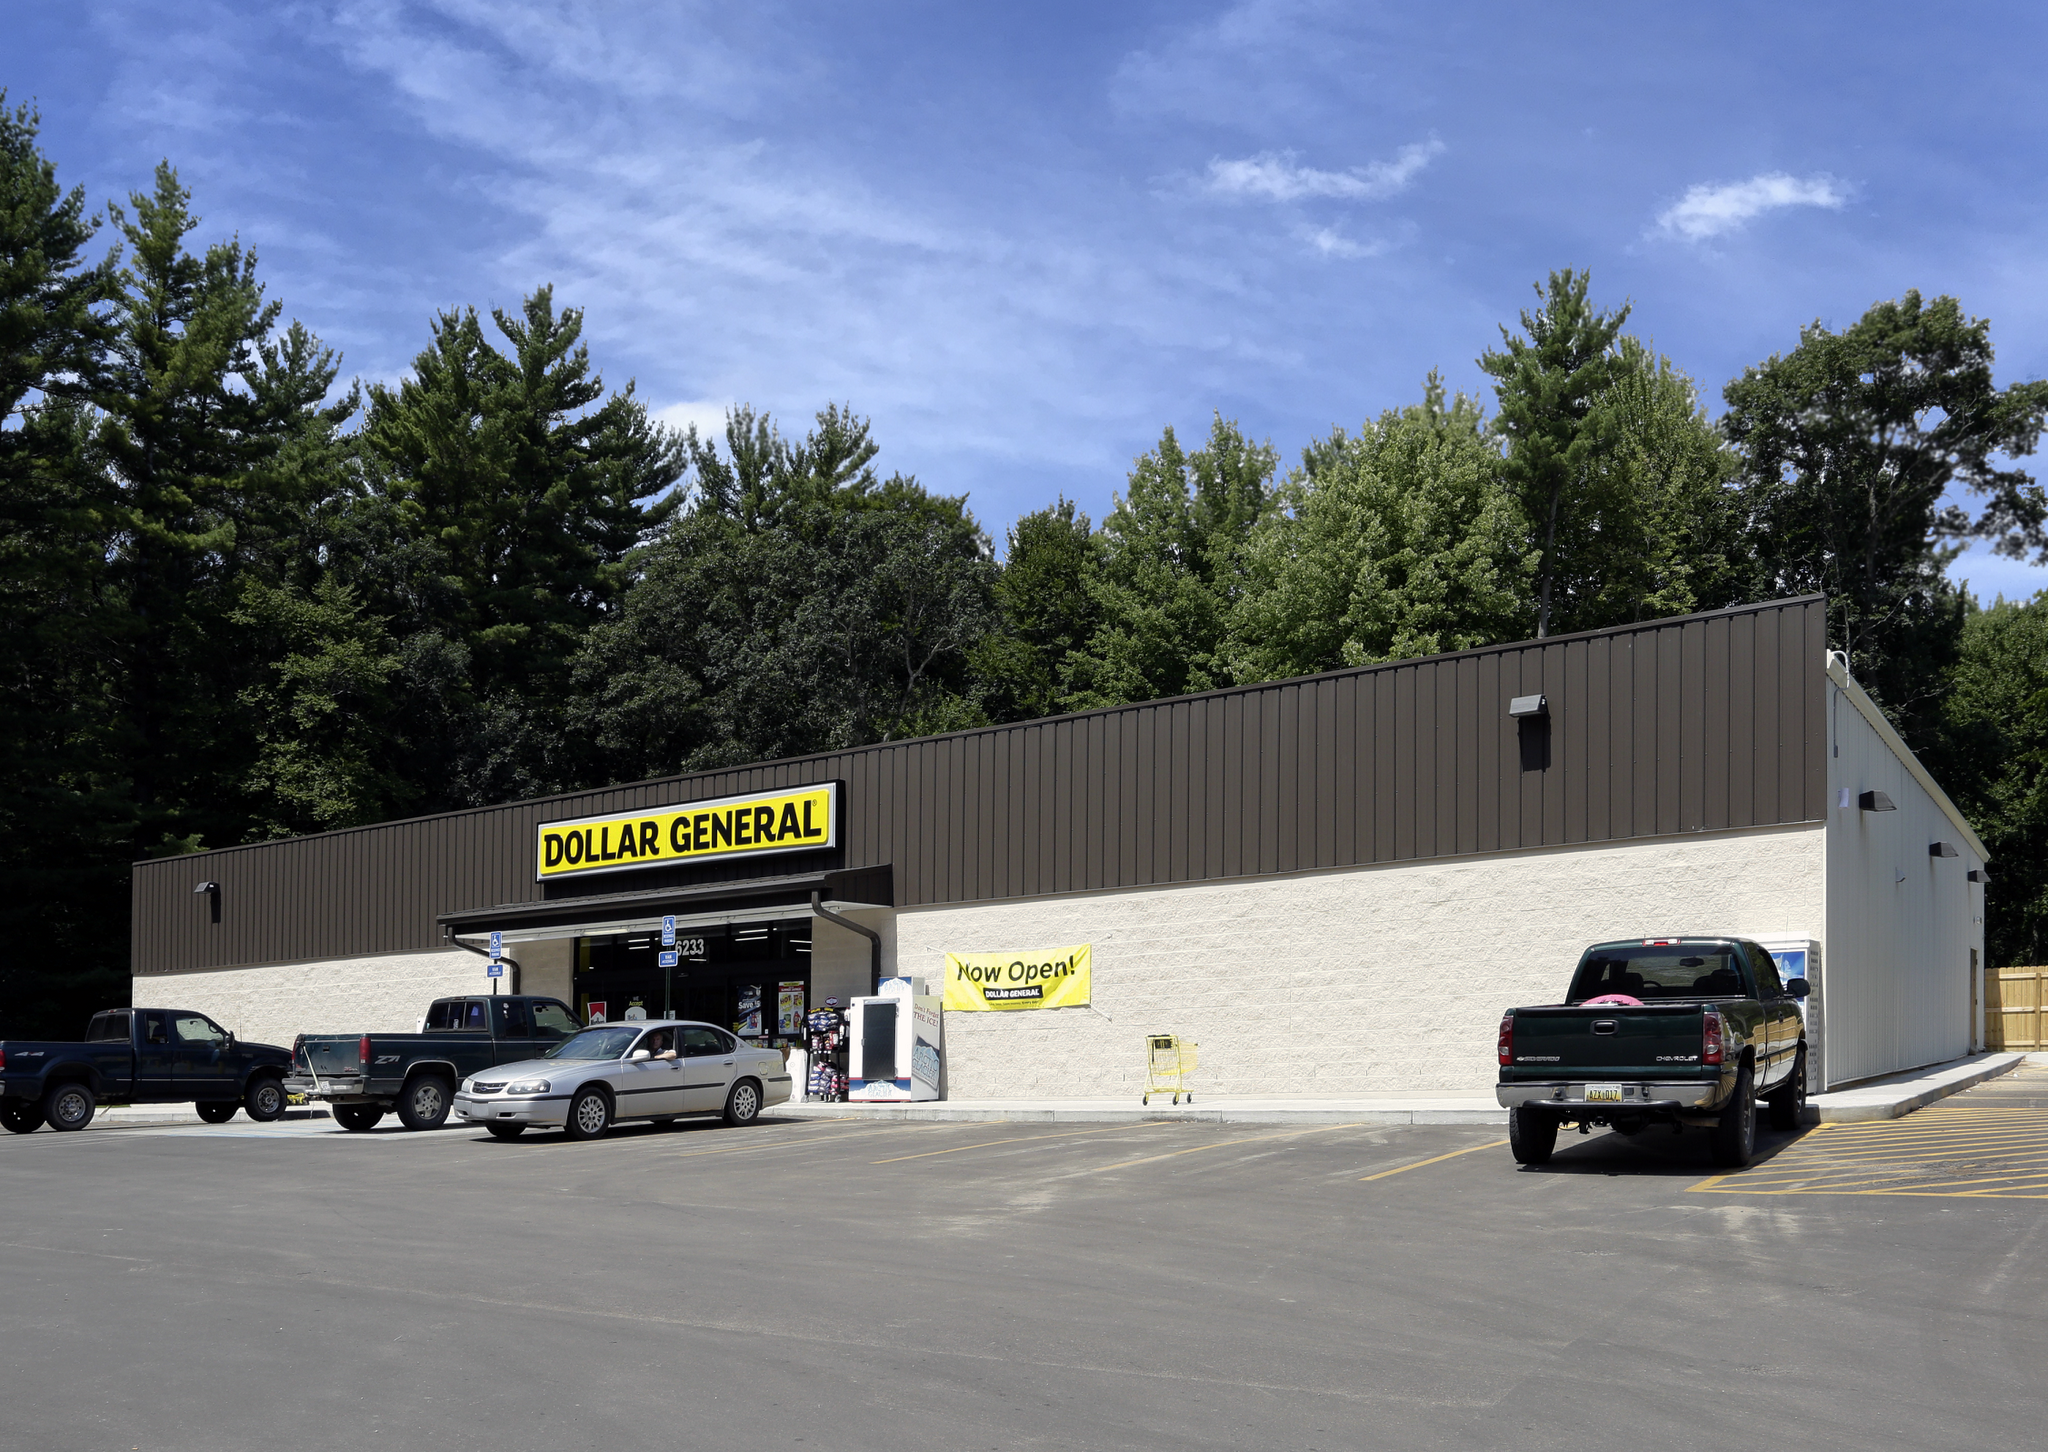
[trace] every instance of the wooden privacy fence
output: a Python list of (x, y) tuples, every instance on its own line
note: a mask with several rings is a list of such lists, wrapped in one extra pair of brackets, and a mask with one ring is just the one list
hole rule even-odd
[(2044, 1011), (2044, 984), (2048, 984), (2048, 967), (2027, 966), (1993, 969), (1986, 972), (1986, 1048), (1993, 1050), (2026, 1051), (2048, 1051), (2048, 1011)]

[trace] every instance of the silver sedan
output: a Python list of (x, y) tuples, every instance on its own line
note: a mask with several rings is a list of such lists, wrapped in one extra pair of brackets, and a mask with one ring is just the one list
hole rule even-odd
[(561, 1127), (577, 1141), (598, 1138), (619, 1120), (650, 1120), (663, 1124), (683, 1116), (719, 1114), (732, 1125), (751, 1124), (765, 1107), (791, 1098), (791, 1078), (780, 1052), (755, 1047), (710, 1024), (673, 1020), (592, 1025), (556, 1046), (543, 1058), (493, 1067), (464, 1080), (454, 1099), (454, 1115), (506, 1140), (531, 1127)]

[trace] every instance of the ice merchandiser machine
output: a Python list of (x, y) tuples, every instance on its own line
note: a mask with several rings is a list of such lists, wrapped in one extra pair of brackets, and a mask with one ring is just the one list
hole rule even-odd
[(877, 996), (852, 998), (849, 1006), (847, 1087), (849, 1100), (873, 1102), (938, 1100), (940, 1094), (943, 1047), (941, 997), (928, 993), (925, 981), (899, 977), (882, 980)]

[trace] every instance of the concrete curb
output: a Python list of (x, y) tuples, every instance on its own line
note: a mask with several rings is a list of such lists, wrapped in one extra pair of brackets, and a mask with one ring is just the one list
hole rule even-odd
[(2016, 1069), (2030, 1057), (2022, 1052), (1980, 1054), (1809, 1098), (1808, 1122), (1828, 1124), (1859, 1123), (1898, 1118), (1934, 1102)]
[[(792, 1103), (774, 1106), (767, 1115), (787, 1119), (949, 1123), (1000, 1122), (1051, 1124), (1107, 1124), (1164, 1121), (1222, 1124), (1324, 1126), (1340, 1124), (1506, 1126), (1506, 1110), (1471, 1098), (1377, 1096), (1371, 1099), (1310, 1101), (1294, 1104), (1275, 1100), (1142, 1106), (1100, 1100), (950, 1101), (915, 1103)], [(1863, 1122), (1896, 1118), (2018, 1067), (2030, 1057), (2022, 1052), (1978, 1055), (1810, 1098), (1806, 1116), (1807, 1124)]]
[(970, 1101), (895, 1104), (798, 1103), (774, 1106), (767, 1114), (783, 1118), (966, 1123), (998, 1121), (1024, 1123), (1079, 1124), (1147, 1123), (1160, 1121), (1220, 1124), (1325, 1126), (1342, 1124), (1387, 1125), (1462, 1125), (1505, 1126), (1507, 1111), (1495, 1105), (1458, 1100), (1436, 1101), (1412, 1099), (1380, 1103), (1320, 1104), (1295, 1108), (1270, 1104), (1120, 1107), (1085, 1103), (977, 1104)]

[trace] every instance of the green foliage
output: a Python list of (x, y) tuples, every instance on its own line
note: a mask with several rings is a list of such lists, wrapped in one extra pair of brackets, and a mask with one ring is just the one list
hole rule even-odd
[(367, 614), (350, 587), (328, 574), (310, 592), (292, 585), (269, 585), (253, 578), (245, 580), (240, 605), (231, 617), (262, 669), (237, 698), (253, 728), (256, 748), (242, 783), (253, 836), (281, 837), (367, 823), (394, 816), (419, 793), (394, 772), (390, 748), (391, 688), (402, 664), (382, 620)]
[(1447, 407), (1441, 380), (1432, 373), (1421, 404), (1386, 413), (1352, 437), (1340, 429), (1310, 445), (1281, 490), (1280, 505), (1257, 525), (1246, 554), (1249, 581), (1233, 615), (1230, 644), (1234, 675), (1241, 680), (1273, 679), (1385, 660), (1463, 649), (1513, 637), (1525, 614), (1528, 562), (1522, 547), (1527, 527), (1516, 501), (1503, 483), (1501, 459), (1476, 403), (1460, 393)]
[(433, 342), (397, 388), (372, 387), (363, 438), (372, 466), (364, 488), (337, 520), (335, 542), (346, 577), (401, 628), (412, 648), (401, 654), (398, 688), (406, 707), (411, 781), (433, 784), (422, 805), (451, 808), (563, 789), (578, 781), (580, 745), (566, 723), (571, 669), (589, 630), (619, 607), (630, 579), (626, 558), (673, 510), (663, 498), (687, 468), (688, 442), (650, 419), (630, 386), (608, 396), (581, 340), (582, 313), (554, 308), (551, 288), (527, 297), (519, 314), (491, 314), (505, 350), (494, 347), (474, 309), (443, 313), (433, 324)]
[[(1803, 329), (1798, 348), (1749, 369), (1726, 388), (1728, 437), (1744, 455), (1743, 482), (1766, 589), (1787, 594), (1819, 589), (1830, 595), (1830, 644), (1848, 654), (1858, 679), (1899, 718), (1909, 740), (1919, 741), (1959, 647), (1964, 601), (1944, 577), (1944, 540), (1988, 538), (2000, 553), (2042, 555), (2048, 502), (2026, 473), (1998, 461), (2032, 452), (2048, 409), (2048, 382), (1994, 388), (1988, 321), (1966, 318), (1956, 300), (1909, 293), (1897, 301), (1880, 302), (1841, 334), (1815, 323)], [(1977, 519), (1941, 499), (1955, 484), (1986, 501)]]
[(617, 617), (592, 630), (578, 668), (581, 714), (596, 725), (597, 777), (614, 780), (804, 754), (914, 733), (982, 724), (987, 720), (968, 689), (967, 653), (993, 622), (992, 566), (964, 500), (930, 496), (910, 478), (874, 479), (867, 422), (835, 407), (821, 412), (810, 435), (792, 445), (764, 417), (739, 408), (727, 420), (727, 455), (691, 437), (699, 484), (692, 507), (634, 561), (639, 577)]
[(1031, 719), (1057, 712), (1065, 662), (1091, 639), (1102, 620), (1095, 585), (1099, 550), (1088, 517), (1062, 496), (1055, 504), (1020, 517), (1008, 532), (1006, 556), (993, 588), (1001, 624), (987, 632), (973, 649), (972, 671), (988, 701), (989, 714), (1004, 720)]
[(1570, 586), (1590, 572), (1578, 558), (1588, 541), (1598, 536), (1602, 510), (1589, 486), (1596, 476), (1602, 436), (1596, 417), (1602, 399), (1622, 369), (1615, 344), (1630, 307), (1606, 314), (1594, 310), (1588, 300), (1590, 275), (1566, 269), (1551, 274), (1547, 286), (1536, 289), (1544, 304), (1537, 312), (1521, 312), (1522, 337), (1501, 327), (1504, 349), (1483, 353), (1479, 365), (1494, 378), (1499, 401), (1495, 427), (1508, 443), (1504, 477), (1530, 525), (1531, 545), (1537, 560), (1536, 637), (1547, 637), (1555, 619), (1567, 629), (1582, 628)]
[(1205, 449), (1186, 453), (1169, 425), (1157, 447), (1138, 459), (1102, 531), (1092, 593), (1101, 619), (1085, 647), (1070, 652), (1063, 667), (1066, 709), (1086, 709), (1206, 690), (1233, 683), (1225, 646), (1229, 617), (1244, 587), (1245, 549), (1253, 527), (1273, 504), (1271, 481), (1279, 457), (1270, 444), (1250, 444), (1235, 424), (1216, 415)]
[(1960, 635), (1957, 667), (1946, 677), (1926, 762), (1983, 839), (1993, 865), (1994, 882), (1987, 894), (1986, 947), (1991, 965), (2048, 963), (2048, 594), (2024, 603), (1996, 602), (1989, 610), (1969, 610)]

